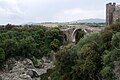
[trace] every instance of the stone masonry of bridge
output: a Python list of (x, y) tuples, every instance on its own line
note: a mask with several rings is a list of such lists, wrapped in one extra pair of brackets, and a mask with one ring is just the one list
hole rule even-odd
[(71, 42), (75, 43), (76, 41), (76, 36), (77, 32), (81, 31), (81, 30), (85, 32), (85, 33), (89, 33), (95, 31), (93, 32), (97, 32), (101, 30), (102, 29), (97, 28), (84, 25), (77, 27), (65, 28), (61, 28), (61, 30), (63, 34), (64, 43), (65, 42)]
[[(67, 42), (65, 41), (70, 42), (76, 42), (76, 39), (75, 39), (77, 32), (82, 30), (81, 28), (68, 28), (63, 30), (64, 42)], [(87, 31), (85, 31), (85, 32), (86, 32)], [(83, 30), (83, 31), (84, 31), (84, 30)]]

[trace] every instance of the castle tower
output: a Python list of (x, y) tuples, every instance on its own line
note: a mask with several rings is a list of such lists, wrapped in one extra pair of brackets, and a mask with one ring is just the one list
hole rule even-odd
[(112, 24), (113, 22), (113, 15), (115, 10), (116, 4), (116, 3), (111, 4), (113, 3), (109, 3), (107, 4), (106, 5), (106, 25), (108, 26)]

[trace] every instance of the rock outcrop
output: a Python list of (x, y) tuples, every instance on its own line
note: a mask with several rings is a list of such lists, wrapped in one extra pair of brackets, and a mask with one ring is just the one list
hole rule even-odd
[(17, 61), (17, 60), (10, 58), (12, 59), (10, 59), (7, 61), (6, 62), (4, 72), (3, 71), (1, 75), (0, 73), (0, 80), (40, 80), (40, 75), (45, 74), (43, 73), (47, 73), (47, 70), (52, 68), (55, 67), (51, 64), (53, 63), (45, 63), (45, 60), (43, 63), (39, 62), (42, 63), (37, 66), (39, 66), (39, 65), (43, 67), (39, 67), (36, 68), (31, 60), (26, 58), (26, 59), (21, 60)]
[(120, 61), (114, 61), (114, 71), (113, 69), (115, 76), (116, 76), (117, 80), (120, 80)]

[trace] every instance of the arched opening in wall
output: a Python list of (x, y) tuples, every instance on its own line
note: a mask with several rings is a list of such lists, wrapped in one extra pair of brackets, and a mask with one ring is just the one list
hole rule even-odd
[(66, 43), (67, 42), (67, 38), (66, 34), (63, 34), (63, 43)]
[(78, 43), (81, 38), (85, 35), (85, 32), (83, 30), (79, 29), (78, 29), (74, 31), (72, 36), (73, 36), (72, 38), (72, 42), (77, 43)]

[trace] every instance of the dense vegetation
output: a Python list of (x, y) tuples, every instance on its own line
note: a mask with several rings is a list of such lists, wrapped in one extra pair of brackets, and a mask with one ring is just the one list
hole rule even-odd
[(105, 29), (100, 32), (93, 32), (85, 35), (83, 34), (85, 33), (81, 32), (78, 33), (76, 38), (77, 42), (76, 44), (72, 44), (64, 45), (64, 47), (59, 48), (63, 43), (62, 34), (59, 28), (47, 28), (43, 26), (35, 25), (16, 26), (8, 24), (8, 25), (0, 27), (0, 63), (2, 63), (7, 59), (11, 57), (25, 57), (30, 58), (34, 57), (36, 58), (40, 58), (44, 56), (48, 56), (51, 52), (52, 50), (57, 53), (55, 56), (56, 60), (54, 62), (55, 66), (54, 71), (50, 76), (52, 80), (103, 80), (115, 80), (119, 78), (118, 74), (120, 74), (118, 70), (120, 69), (120, 42), (120, 20), (118, 19), (115, 24), (105, 28)]
[(57, 28), (47, 28), (43, 26), (32, 25), (18, 26), (13, 25), (9, 24), (5, 26), (1, 26), (0, 29), (0, 63), (5, 62), (3, 61), (11, 57), (20, 57), (18, 56), (23, 57), (32, 58), (33, 56), (37, 58), (41, 58), (41, 57), (49, 55), (49, 52), (50, 54), (51, 50), (54, 50), (55, 51), (59, 49), (59, 48), (62, 44), (62, 38), (60, 30)]
[[(115, 80), (119, 78), (117, 77), (120, 77), (119, 72), (120, 62), (120, 20), (118, 19), (115, 24), (111, 25), (112, 26), (107, 27), (103, 30), (100, 32), (95, 32), (88, 34), (87, 34), (82, 38), (79, 41), (75, 46), (70, 44), (61, 49), (57, 52), (56, 57), (55, 66), (53, 74), (51, 75), (51, 79), (54, 80)], [(118, 74), (119, 76), (116, 75)]]

